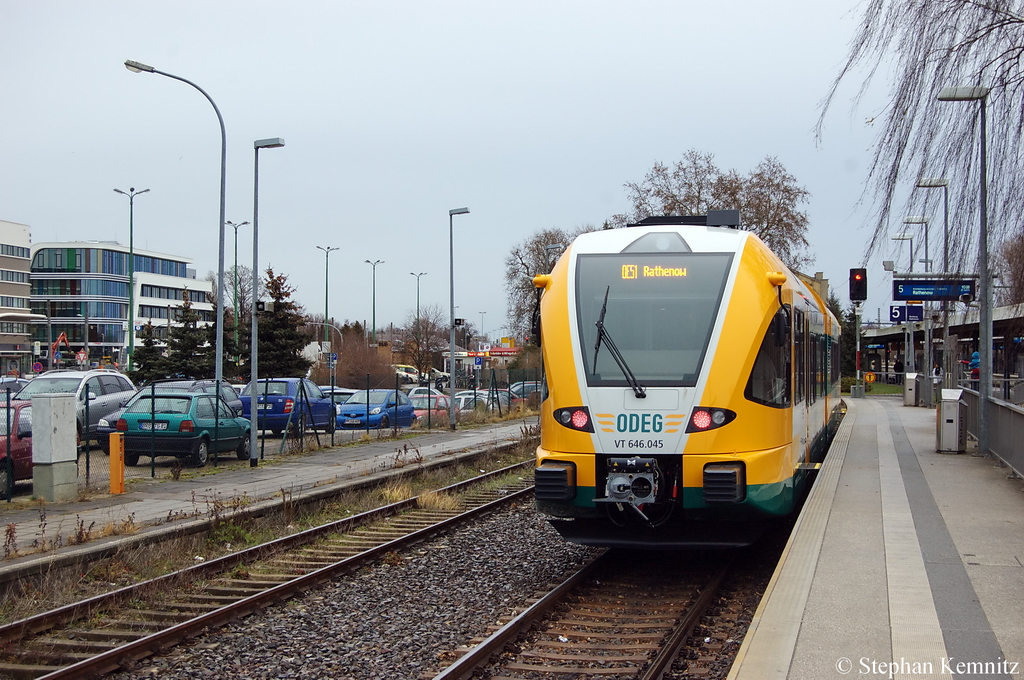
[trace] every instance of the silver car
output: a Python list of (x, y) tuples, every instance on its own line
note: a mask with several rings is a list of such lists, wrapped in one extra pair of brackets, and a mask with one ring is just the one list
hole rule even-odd
[(88, 433), (95, 439), (98, 422), (104, 416), (122, 406), (136, 391), (132, 381), (119, 372), (108, 370), (71, 370), (69, 371), (48, 371), (36, 377), (21, 389), (17, 396), (18, 400), (30, 400), (33, 396), (42, 394), (65, 393), (75, 394), (77, 405), (77, 424), (79, 436), (85, 438), (86, 410), (88, 404)]

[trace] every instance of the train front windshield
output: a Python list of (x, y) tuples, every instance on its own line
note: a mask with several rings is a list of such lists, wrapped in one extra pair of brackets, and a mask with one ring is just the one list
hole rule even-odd
[(705, 357), (733, 257), (732, 253), (647, 253), (583, 254), (578, 257), (576, 287), (579, 333), (588, 386), (629, 386), (605, 341), (595, 352), (598, 338), (597, 323), (602, 314), (605, 331), (621, 354), (624, 362), (642, 386), (695, 386)]

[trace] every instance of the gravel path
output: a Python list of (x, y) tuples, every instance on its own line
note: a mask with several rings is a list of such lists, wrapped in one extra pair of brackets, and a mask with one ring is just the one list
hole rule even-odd
[(281, 606), (250, 616), (215, 633), (203, 636), (162, 656), (140, 662), (135, 669), (112, 676), (116, 678), (157, 678), (198, 680), (206, 678), (286, 679), (291, 678), (418, 680), (423, 672), (439, 670), (438, 656), (465, 644), (471, 637), (483, 634), (488, 626), (590, 554), (589, 548), (564, 542), (534, 510), (532, 500), (497, 513), (469, 527), (401, 553), (401, 560), (387, 559)]

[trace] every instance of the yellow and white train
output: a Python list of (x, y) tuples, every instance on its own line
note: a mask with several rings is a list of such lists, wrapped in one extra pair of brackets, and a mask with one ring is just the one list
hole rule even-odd
[(725, 226), (739, 224), (738, 211), (715, 211), (706, 216), (650, 218), (630, 227), (583, 234), (563, 253), (551, 273), (534, 277), (535, 286), (543, 291), (537, 321), (547, 379), (541, 405), (541, 437), (535, 474), (537, 506), (567, 540), (594, 545), (651, 547), (736, 546), (753, 542), (767, 523), (796, 510), (811, 475), (824, 456), (839, 421), (839, 324), (822, 300), (751, 232)]

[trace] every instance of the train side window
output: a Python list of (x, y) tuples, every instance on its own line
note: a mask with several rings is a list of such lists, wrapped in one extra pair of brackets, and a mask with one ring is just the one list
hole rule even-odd
[(777, 408), (787, 408), (790, 404), (790, 376), (791, 326), (788, 305), (777, 311), (764, 336), (753, 365), (744, 393), (745, 398), (756, 403)]

